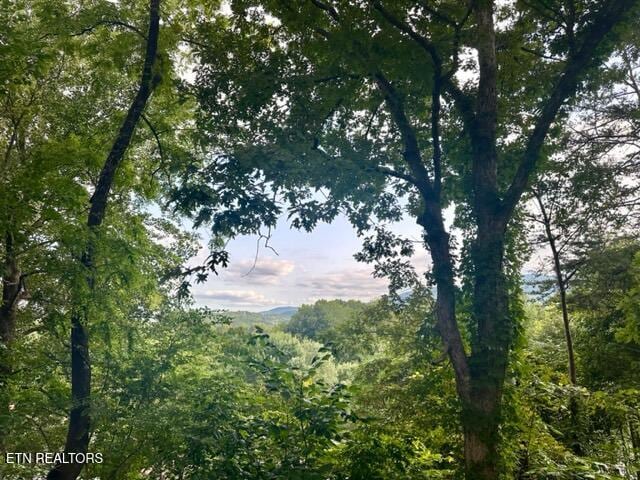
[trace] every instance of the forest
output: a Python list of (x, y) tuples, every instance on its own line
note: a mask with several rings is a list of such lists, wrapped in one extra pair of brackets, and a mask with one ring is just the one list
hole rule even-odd
[[(0, 0), (0, 480), (535, 480), (640, 479), (640, 0)], [(238, 244), (253, 246), (241, 255)]]

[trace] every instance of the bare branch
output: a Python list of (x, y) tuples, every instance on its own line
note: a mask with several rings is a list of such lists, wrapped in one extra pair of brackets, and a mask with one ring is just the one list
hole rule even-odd
[(279, 253), (269, 244), (271, 237), (272, 232), (271, 231), (271, 227), (268, 227), (268, 231), (266, 235), (261, 233), (260, 232), (256, 244), (256, 250), (253, 263), (250, 269), (246, 273), (242, 275), (243, 278), (248, 276), (255, 270), (259, 256), (260, 243), (264, 238), (265, 242), (264, 247), (269, 249), (273, 252), (279, 257)]
[(154, 127), (150, 122), (144, 113), (140, 115), (142, 119), (152, 133), (156, 141), (156, 142), (161, 159), (164, 160), (164, 155), (162, 145), (157, 131)]

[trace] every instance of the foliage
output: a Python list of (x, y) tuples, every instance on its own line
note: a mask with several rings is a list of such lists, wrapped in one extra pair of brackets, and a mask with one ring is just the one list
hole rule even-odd
[[(86, 229), (86, 212), (101, 168), (138, 83), (148, 8), (143, 1), (0, 0), (0, 234), (3, 336), (0, 343), (0, 449), (7, 452), (59, 451), (65, 442), (70, 394), (70, 317), (79, 304), (87, 307), (93, 372), (91, 452), (101, 452), (105, 462), (85, 466), (82, 479), (292, 479), (345, 480), (462, 479), (465, 471), (465, 404), (437, 312), (443, 312), (441, 270), (420, 277), (410, 261), (416, 241), (393, 234), (389, 224), (406, 217), (424, 223), (427, 201), (407, 160), (407, 133), (390, 100), (400, 103), (428, 180), (438, 184), (438, 212), (447, 212), (444, 247), (451, 255), (450, 298), (464, 356), (497, 348), (506, 351), (499, 428), (504, 479), (636, 479), (640, 470), (640, 250), (637, 236), (638, 110), (638, 32), (621, 25), (592, 52), (573, 88), (580, 94), (558, 106), (557, 119), (536, 155), (539, 176), (534, 187), (554, 215), (552, 236), (561, 249), (577, 357), (580, 386), (571, 385), (566, 373), (561, 313), (553, 304), (524, 300), (520, 282), (523, 265), (535, 244), (528, 235), (526, 208), (515, 206), (510, 221), (490, 231), (501, 231), (498, 270), (484, 282), (483, 255), (478, 253), (479, 224), (478, 197), (470, 124), (455, 103), (476, 94), (478, 21), (463, 2), (370, 1), (163, 0), (159, 70), (162, 77), (115, 178), (106, 219), (96, 233)], [(321, 299), (291, 316), (203, 310), (190, 297), (190, 286), (229, 265), (226, 242), (235, 235), (264, 234), (285, 213), (292, 227), (307, 230), (345, 214), (364, 241), (357, 260), (373, 264), (374, 275), (389, 279), (390, 295), (369, 302)], [(497, 83), (495, 192), (502, 205), (540, 111), (560, 74), (602, 19), (600, 9), (613, 1), (500, 2), (495, 12)], [(508, 342), (482, 343), (480, 316), (504, 299), (508, 314), (498, 319)], [(49, 466), (1, 463), (0, 477), (11, 480), (45, 476)], [(187, 221), (211, 228), (210, 254), (203, 265), (188, 263), (201, 246)], [(439, 67), (415, 42), (415, 33), (443, 53)], [(90, 243), (92, 286), (78, 261)], [(433, 133), (433, 112), (441, 98), (439, 132)], [(478, 308), (476, 291), (485, 288), (492, 292)], [(426, 229), (420, 241), (431, 247), (435, 231)], [(412, 35), (393, 18), (408, 22)]]
[(302, 305), (298, 311), (294, 314), (285, 327), (285, 331), (299, 336), (309, 338), (324, 343), (331, 342), (334, 353), (340, 357), (348, 347), (342, 339), (344, 335), (343, 331), (349, 326), (363, 309), (365, 304), (357, 301), (328, 300), (321, 300), (311, 305)]

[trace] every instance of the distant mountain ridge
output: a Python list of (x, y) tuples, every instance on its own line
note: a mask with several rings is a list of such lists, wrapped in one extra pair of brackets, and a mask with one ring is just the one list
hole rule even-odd
[(298, 311), (298, 307), (288, 306), (283, 306), (260, 312), (236, 311), (225, 311), (224, 315), (230, 318), (234, 325), (250, 326), (259, 325), (269, 325), (269, 326), (281, 324), (288, 322), (293, 315)]
[[(252, 326), (257, 324), (268, 325), (276, 325), (286, 323), (297, 313), (300, 307), (292, 306), (279, 306), (267, 310), (258, 312), (238, 311), (227, 311), (224, 314), (232, 319), (232, 324), (239, 325)], [(522, 276), (522, 287), (526, 296), (535, 301), (545, 301), (554, 291), (553, 278), (549, 276), (532, 272), (524, 272)], [(405, 290), (399, 293), (399, 298), (403, 301), (407, 301), (411, 296), (411, 290)], [(435, 298), (436, 292), (435, 287), (431, 287), (431, 293)]]
[(277, 315), (290, 317), (294, 315), (298, 311), (299, 307), (289, 306), (282, 306), (280, 307), (276, 307), (269, 310), (263, 311), (258, 313), (264, 316), (270, 316)]
[(525, 295), (534, 300), (543, 302), (555, 293), (556, 285), (553, 277), (549, 275), (532, 272), (527, 272), (522, 275), (522, 288)]

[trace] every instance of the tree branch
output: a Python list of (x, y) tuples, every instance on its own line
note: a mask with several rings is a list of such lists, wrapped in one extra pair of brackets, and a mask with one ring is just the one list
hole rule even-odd
[(164, 160), (164, 155), (162, 145), (157, 131), (155, 128), (144, 114), (141, 114), (141, 118), (148, 127), (155, 139), (161, 159)]
[(373, 6), (387, 22), (409, 37), (428, 54), (432, 61), (436, 74), (442, 81), (442, 90), (448, 93), (454, 101), (456, 107), (462, 116), (466, 127), (471, 132), (475, 130), (475, 116), (472, 98), (465, 93), (453, 82), (454, 68), (446, 75), (442, 75), (442, 68), (443, 64), (442, 59), (437, 49), (430, 40), (416, 32), (410, 25), (395, 16), (381, 5), (379, 0), (370, 0)]
[(418, 187), (418, 183), (416, 179), (412, 176), (383, 166), (378, 166), (374, 168), (376, 171), (389, 176), (396, 178), (401, 179), (417, 187)]
[(453, 64), (450, 70), (444, 75), (451, 80), (455, 74), (458, 70), (459, 66), (459, 45), (460, 47), (462, 29), (466, 22), (470, 16), (473, 10), (471, 1), (467, 10), (464, 16), (460, 21), (455, 23), (454, 27), (453, 50)]
[(88, 221), (89, 227), (101, 225), (106, 210), (107, 202), (116, 171), (121, 162), (133, 136), (134, 131), (146, 105), (148, 99), (160, 80), (160, 74), (156, 68), (159, 30), (159, 0), (151, 0), (149, 32), (142, 75), (137, 93), (131, 105), (101, 172), (96, 188), (90, 200), (91, 204)]
[(100, 26), (120, 26), (130, 30), (138, 35), (147, 42), (147, 36), (143, 32), (133, 25), (127, 23), (119, 20), (111, 20), (105, 19), (98, 22), (90, 26), (84, 28), (78, 32), (70, 35), (73, 36), (80, 36), (90, 32)]
[(323, 10), (328, 13), (331, 18), (338, 23), (340, 22), (340, 18), (338, 13), (336, 9), (332, 6), (328, 5), (324, 3), (319, 0), (311, 0), (312, 3), (317, 7)]
[(505, 221), (510, 217), (522, 195), (537, 164), (540, 152), (547, 134), (560, 109), (568, 97), (574, 94), (581, 77), (592, 64), (597, 50), (606, 36), (617, 24), (621, 22), (630, 9), (637, 4), (638, 0), (612, 0), (596, 16), (590, 26), (586, 28), (583, 36), (584, 40), (580, 48), (569, 59), (551, 94), (546, 102), (542, 107), (532, 132), (528, 139), (524, 153), (512, 182), (506, 193), (502, 203), (502, 214)]
[(533, 55), (537, 57), (549, 60), (556, 62), (560, 62), (564, 60), (563, 59), (542, 53), (530, 48), (522, 46), (520, 49), (525, 52)]
[(442, 65), (442, 60), (438, 51), (434, 44), (430, 40), (416, 32), (411, 26), (394, 15), (382, 6), (379, 0), (371, 0), (372, 5), (381, 15), (385, 20), (400, 31), (408, 36), (412, 39), (423, 49), (429, 54), (437, 70), (441, 71)]
[(423, 196), (428, 197), (435, 198), (435, 193), (431, 184), (427, 170), (422, 162), (419, 146), (415, 132), (406, 115), (402, 99), (399, 93), (380, 71), (374, 73), (374, 78), (385, 99), (388, 108), (401, 135), (404, 149), (403, 153), (403, 157), (407, 163), (417, 186)]
[(422, 7), (436, 18), (451, 26), (456, 27), (458, 26), (458, 22), (450, 16), (445, 13), (441, 11), (437, 10), (429, 4), (428, 0), (424, 0), (419, 2)]

